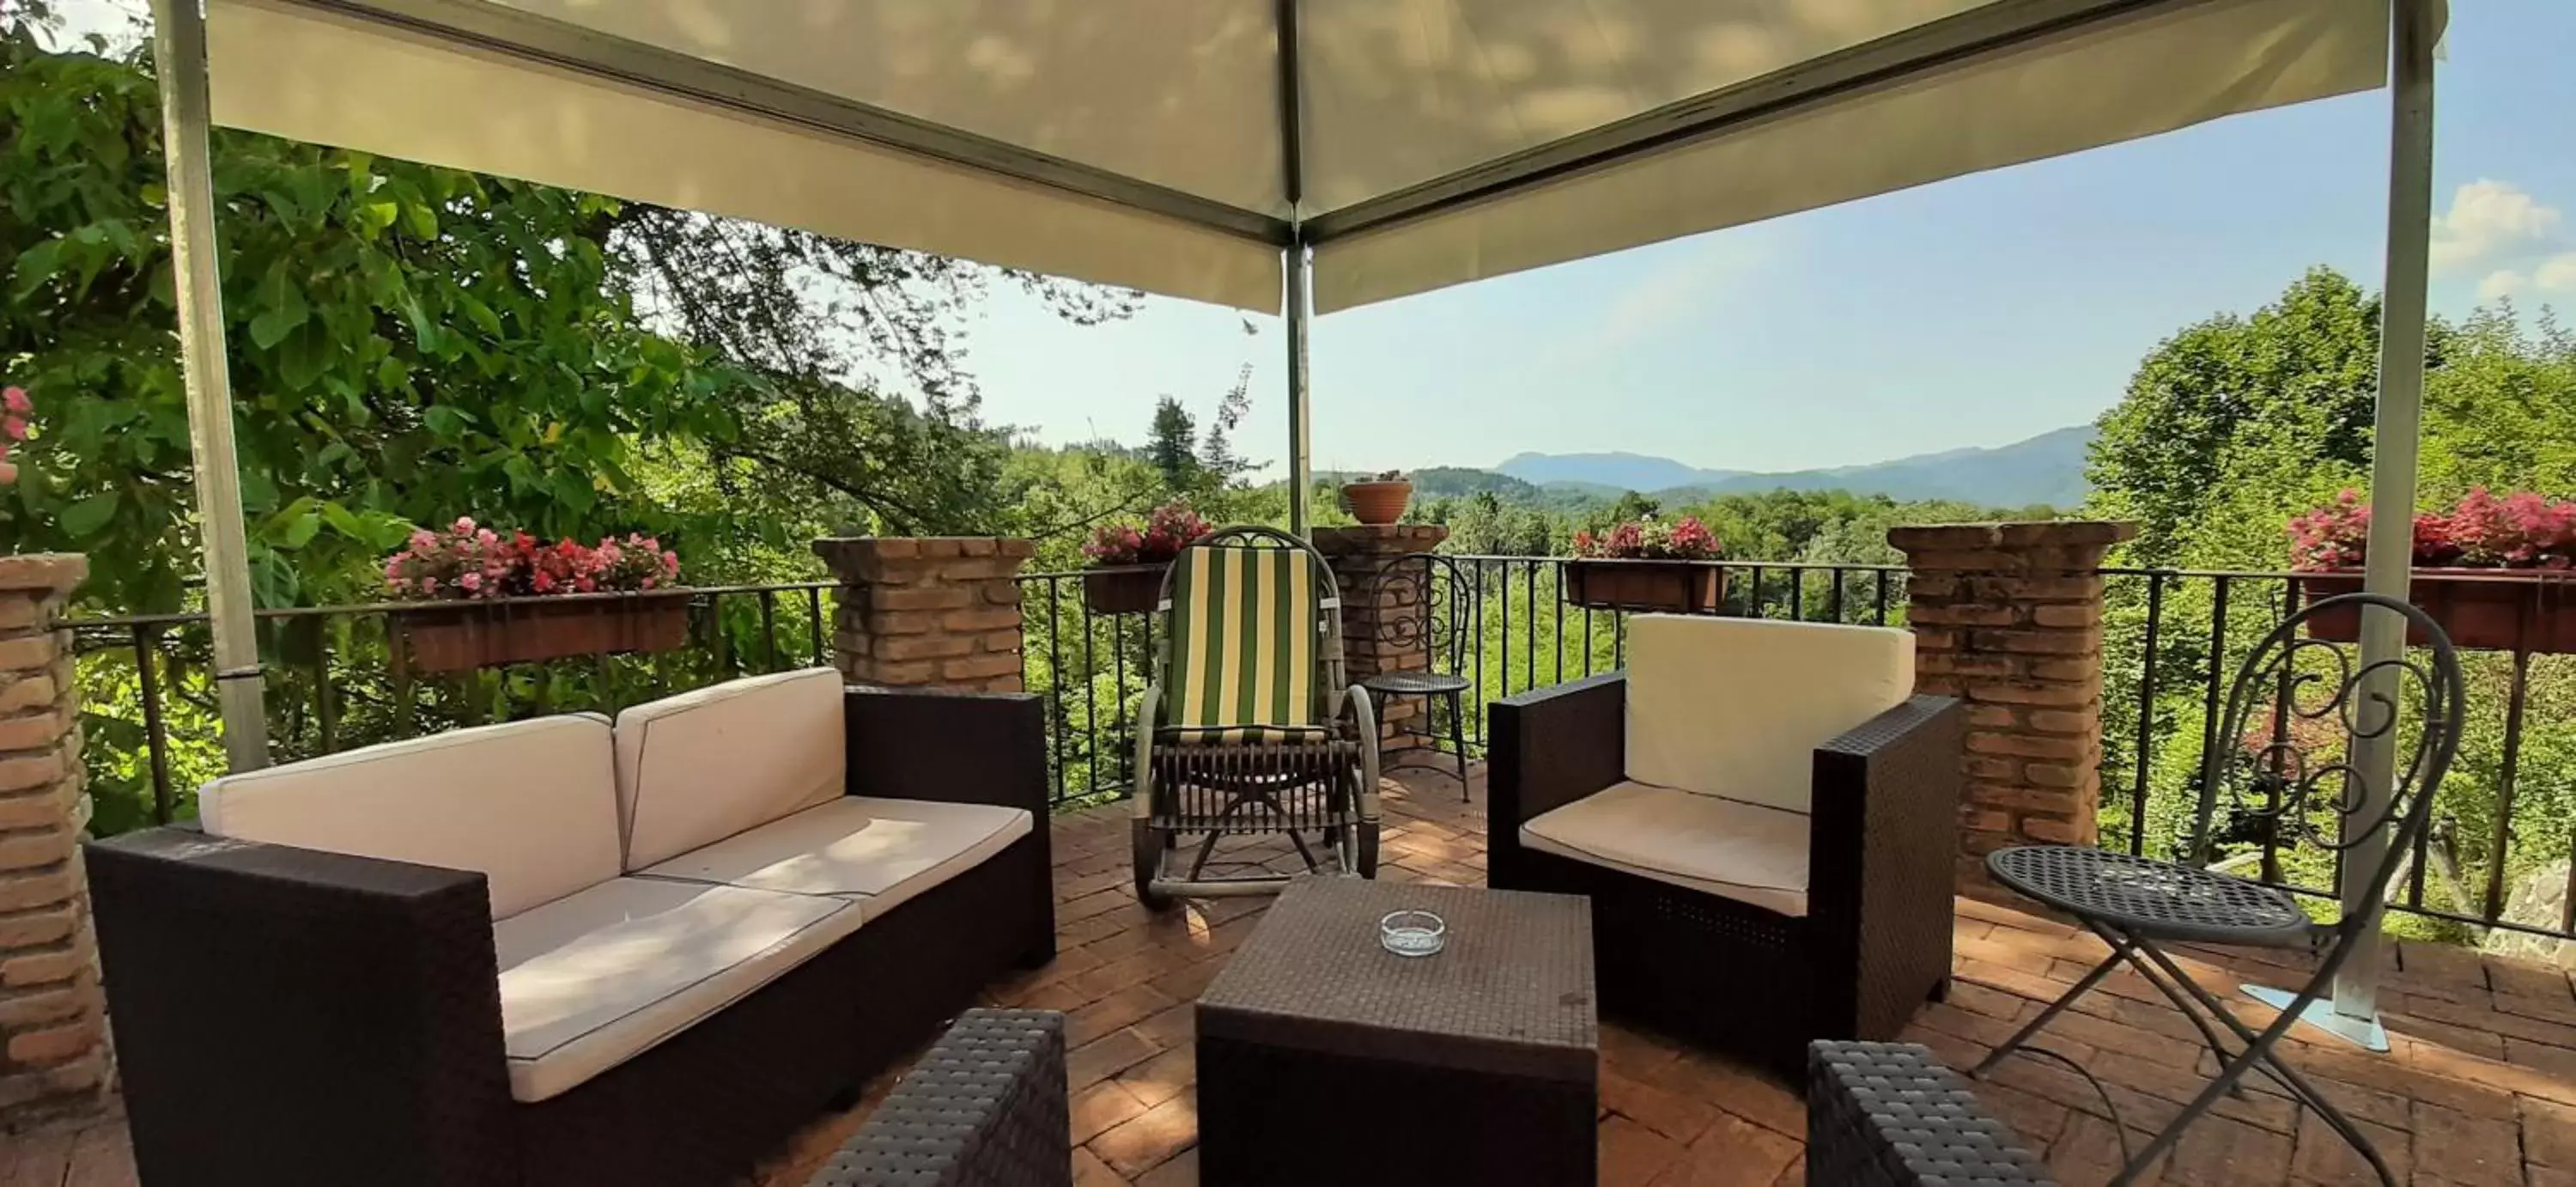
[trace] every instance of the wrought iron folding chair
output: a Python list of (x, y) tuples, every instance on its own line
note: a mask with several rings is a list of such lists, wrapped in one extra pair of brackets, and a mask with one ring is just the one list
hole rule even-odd
[(1158, 609), (1163, 627), (1157, 672), (1139, 712), (1132, 842), (1136, 891), (1142, 903), (1157, 908), (1173, 897), (1273, 893), (1293, 877), (1257, 864), (1250, 873), (1210, 876), (1220, 839), (1270, 833), (1285, 835), (1309, 873), (1332, 871), (1373, 878), (1378, 857), (1378, 728), (1369, 695), (1346, 681), (1339, 592), (1327, 561), (1306, 542), (1266, 527), (1236, 526), (1218, 530), (1185, 549), (1170, 567)]
[[(2276, 1052), (2277, 1044), (2328, 989), (2366, 931), (2377, 927), (2389, 883), (2427, 825), (2432, 799), (2456, 750), (2464, 697), (2456, 652), (2438, 624), (2411, 604), (2377, 595), (2351, 594), (2312, 602), (2269, 634), (2238, 670), (2212, 750), (2205, 757), (2187, 865), (2085, 847), (2043, 846), (1998, 849), (1986, 861), (1992, 875), (2019, 893), (2072, 915), (2112, 948), (2105, 960), (1985, 1058), (1974, 1074), (1984, 1076), (2119, 966), (2131, 966), (2189, 1018), (2218, 1059), (2220, 1072), (2112, 1181), (2127, 1184), (2175, 1144), (2183, 1130), (2257, 1069), (2318, 1115), (2392, 1187), (2396, 1180), (2365, 1134)], [(2389, 845), (2358, 908), (2331, 925), (2314, 922), (2290, 892), (2204, 868), (2211, 859), (2212, 819), (2224, 787), (2234, 819), (2287, 845), (2307, 841), (2340, 853), (2383, 833)], [(2168, 941), (2249, 947), (2304, 948), (2321, 956), (2314, 974), (2270, 1024), (2257, 1031), (2196, 982), (2158, 945)], [(2372, 605), (2403, 615), (2430, 659), (2401, 658), (2363, 667), (2342, 646), (2301, 634), (2310, 618)], [(2378, 797), (2342, 749), (2363, 738), (2382, 738), (2399, 750), (2393, 785)], [(2401, 704), (2421, 696), (2412, 744), (2401, 727)], [(2386, 679), (2394, 694), (2364, 687)]]
[(1359, 681), (1375, 698), (1419, 697), (1426, 713), (1420, 735), (1435, 740), (1425, 756), (1402, 751), (1388, 769), (1415, 767), (1439, 769), (1439, 710), (1447, 710), (1447, 740), (1463, 800), (1468, 798), (1468, 757), (1464, 740), (1465, 704), (1473, 683), (1464, 673), (1476, 589), (1463, 566), (1450, 557), (1430, 552), (1393, 557), (1364, 574), (1365, 587), (1350, 592), (1361, 613), (1347, 616), (1368, 635), (1349, 640), (1349, 645), (1374, 658), (1377, 671)]

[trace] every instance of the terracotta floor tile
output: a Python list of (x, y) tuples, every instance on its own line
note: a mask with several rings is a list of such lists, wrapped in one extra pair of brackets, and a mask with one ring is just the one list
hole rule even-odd
[(2418, 1101), (2415, 1107), (2414, 1139), (2412, 1148), (2413, 1168), (2419, 1173), (2432, 1173), (2463, 1187), (2518, 1187), (2521, 1181), (2520, 1136), (2515, 1122), (2468, 1115)]
[(1067, 1057), (1068, 1078), (1073, 1091), (1079, 1091), (1099, 1081), (1113, 1077), (1157, 1055), (1160, 1050), (1134, 1031), (1123, 1029), (1091, 1042), (1071, 1049)]
[(1071, 1140), (1076, 1143), (1086, 1143), (1099, 1134), (1146, 1112), (1149, 1106), (1139, 1100), (1114, 1079), (1097, 1083), (1075, 1095), (1070, 1099)]
[(1601, 1107), (1637, 1122), (1674, 1142), (1686, 1145), (1698, 1138), (1721, 1115), (1714, 1105), (1628, 1077), (1616, 1071), (1604, 1069), (1600, 1074), (1599, 1089)]
[(1797, 1182), (1804, 1183), (1802, 1143), (1733, 1116), (1721, 1116), (1653, 1181), (1653, 1187), (1765, 1187), (1779, 1182), (1794, 1171)]
[(1195, 1050), (1189, 1047), (1180, 1047), (1165, 1051), (1119, 1074), (1117, 1081), (1139, 1100), (1149, 1106), (1159, 1104), (1195, 1085)]
[(1197, 1126), (1194, 1092), (1187, 1091), (1093, 1138), (1087, 1145), (1102, 1161), (1121, 1174), (1133, 1180), (1182, 1152), (1196, 1142)]
[(1074, 1187), (1128, 1187), (1127, 1181), (1112, 1170), (1086, 1147), (1076, 1146), (1071, 1155)]
[[(2291, 1178), (2295, 1183), (2336, 1184), (2376, 1181), (2367, 1161), (2313, 1111), (2303, 1112), (2291, 1168)], [(2406, 1182), (2411, 1172), (2411, 1133), (2356, 1119), (2356, 1125), (2400, 1183)]]
[(1646, 1187), (1680, 1159), (1684, 1152), (1682, 1145), (1625, 1116), (1613, 1114), (1599, 1125), (1599, 1187)]

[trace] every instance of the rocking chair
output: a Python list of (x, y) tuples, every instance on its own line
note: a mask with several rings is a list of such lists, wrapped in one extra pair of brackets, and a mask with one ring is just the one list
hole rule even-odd
[[(1220, 839), (1283, 834), (1307, 871), (1374, 877), (1379, 850), (1378, 729), (1369, 695), (1346, 681), (1338, 588), (1326, 560), (1304, 541), (1265, 527), (1222, 528), (1185, 549), (1170, 565), (1156, 613), (1163, 631), (1156, 674), (1138, 714), (1133, 831), (1135, 887), (1141, 903), (1160, 908), (1173, 898), (1274, 893), (1294, 877), (1263, 863), (1216, 862)], [(1251, 873), (1218, 874), (1239, 864), (1250, 864)]]

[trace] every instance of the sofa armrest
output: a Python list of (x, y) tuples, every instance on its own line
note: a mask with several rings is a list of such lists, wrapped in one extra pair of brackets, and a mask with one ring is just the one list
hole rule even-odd
[(1043, 829), (1050, 807), (1043, 706), (1037, 695), (888, 689), (854, 686), (845, 692), (844, 712), (847, 753), (846, 791), (851, 795), (1016, 807), (1031, 811)]
[(1071, 1147), (1063, 1014), (1048, 1011), (971, 1009), (928, 1051), (807, 1187), (1071, 1187)]
[(1892, 1038), (1934, 985), (1949, 974), (1965, 712), (1954, 697), (1918, 695), (1816, 749), (1810, 848), (1810, 914), (1828, 968), (1838, 970), (1820, 983), (1825, 1017), (1855, 1020), (1857, 1038)]
[(208, 836), (192, 828), (160, 828), (94, 843), (85, 850), (101, 960), (138, 1169), (147, 1182), (396, 1183), (421, 1187), (514, 1183), (519, 1179), (487, 884), (482, 874)]
[(1985, 1111), (1965, 1080), (1940, 1065), (1926, 1047), (1910, 1044), (1819, 1041), (1810, 1046), (1806, 1172), (1807, 1183), (1910, 1187), (1925, 1183), (2029, 1184), (2033, 1187), (2055, 1187), (2047, 1169), (2009, 1128)]
[(1505, 836), (1516, 838), (1519, 826), (1538, 816), (1618, 783), (1625, 775), (1625, 673), (1613, 672), (1531, 691), (1491, 703), (1488, 709), (1489, 819), (1493, 844), (1503, 844)]

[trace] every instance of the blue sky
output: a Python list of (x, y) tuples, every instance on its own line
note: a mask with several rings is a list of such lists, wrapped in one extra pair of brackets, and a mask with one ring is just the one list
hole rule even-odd
[[(2141, 356), (2188, 321), (2269, 300), (2311, 264), (2329, 264), (2376, 288), (2382, 261), (2388, 99), (2384, 90), (2222, 121), (2170, 135), (1328, 316), (1317, 320), (1312, 353), (1315, 464), (1323, 468), (1493, 464), (1517, 452), (1630, 450), (1721, 468), (1784, 469), (1860, 462), (1960, 446), (2001, 444), (2093, 418), (2116, 399)], [(2458, 315), (2495, 292), (2513, 292), (2524, 306), (2576, 304), (2576, 229), (2558, 212), (2576, 206), (2576, 160), (2566, 128), (2576, 116), (2576, 4), (2565, 0), (2456, 0), (2437, 92), (2435, 310)], [(1254, 366), (1254, 410), (1238, 445), (1257, 460), (1284, 454), (1284, 347), (1278, 320), (1160, 298), (1122, 325), (1070, 328), (1018, 295), (997, 295), (972, 337), (988, 420), (1029, 427), (1043, 441), (1141, 437), (1155, 396), (1174, 394), (1204, 417), (1246, 362)]]

